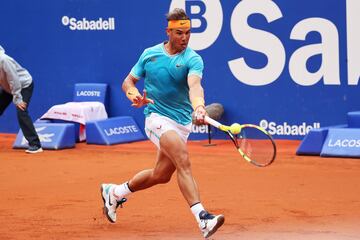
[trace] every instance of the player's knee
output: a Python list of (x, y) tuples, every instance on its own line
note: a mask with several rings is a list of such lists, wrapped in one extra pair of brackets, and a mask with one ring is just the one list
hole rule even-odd
[(180, 171), (190, 171), (191, 167), (191, 163), (190, 162), (188, 153), (185, 151), (181, 153), (177, 156), (176, 162), (177, 164), (177, 170)]

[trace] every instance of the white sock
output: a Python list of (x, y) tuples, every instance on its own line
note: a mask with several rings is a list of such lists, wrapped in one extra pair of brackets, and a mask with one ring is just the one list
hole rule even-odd
[(194, 216), (198, 223), (200, 221), (199, 214), (201, 211), (205, 210), (203, 206), (200, 202), (197, 203), (191, 206), (191, 210)]
[(125, 183), (118, 185), (115, 186), (114, 191), (114, 195), (117, 200), (120, 200), (127, 195), (128, 195), (133, 192), (129, 189), (128, 182), (125, 182)]

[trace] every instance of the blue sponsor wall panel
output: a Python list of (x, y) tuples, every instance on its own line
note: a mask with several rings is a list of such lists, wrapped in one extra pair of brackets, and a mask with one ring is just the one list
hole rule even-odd
[[(107, 83), (109, 87), (109, 117), (132, 116), (143, 129), (144, 118), (142, 110), (131, 108), (129, 102), (121, 90), (121, 83), (144, 49), (167, 39), (165, 13), (175, 6), (183, 7), (192, 18), (193, 29), (190, 45), (203, 57), (205, 64), (203, 85), (208, 103), (218, 102), (223, 104), (225, 112), (221, 121), (230, 124), (234, 122), (258, 124), (265, 127), (277, 138), (302, 139), (307, 129), (342, 124), (346, 122), (346, 112), (360, 110), (360, 96), (358, 86), (360, 74), (360, 47), (356, 43), (360, 38), (359, 21), (360, 4), (358, 0), (292, 0), (228, 0), (224, 1), (176, 0), (128, 1), (106, 0), (58, 0), (54, 1), (32, 0), (15, 0), (1, 2), (0, 27), (0, 45), (32, 74), (35, 82), (35, 90), (29, 110), (34, 120), (40, 117), (53, 105), (71, 101), (75, 83)], [(13, 104), (0, 119), (0, 132), (17, 132), (19, 128)], [(205, 128), (194, 128), (193, 139), (206, 138)], [(215, 138), (227, 137), (222, 133), (215, 131)], [(139, 88), (143, 89), (143, 82), (139, 81)], [(93, 20), (95, 25), (89, 26)]]

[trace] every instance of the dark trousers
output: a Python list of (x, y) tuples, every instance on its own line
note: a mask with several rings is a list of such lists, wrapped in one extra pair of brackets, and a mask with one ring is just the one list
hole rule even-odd
[[(17, 112), (17, 117), (19, 125), (23, 133), (25, 138), (29, 143), (30, 146), (36, 146), (41, 147), (41, 144), (31, 118), (29, 115), (28, 110), (30, 100), (32, 96), (34, 86), (33, 82), (29, 87), (22, 89), (21, 93), (23, 100), (23, 101), (27, 103), (27, 107), (25, 111), (23, 111), (18, 108), (16, 108)], [(0, 87), (0, 116), (2, 115), (5, 110), (13, 100), (13, 96), (2, 89)]]

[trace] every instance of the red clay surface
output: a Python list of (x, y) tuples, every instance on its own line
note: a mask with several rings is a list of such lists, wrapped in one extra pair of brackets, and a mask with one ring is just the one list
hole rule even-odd
[[(100, 184), (104, 182), (122, 183), (138, 171), (153, 166), (155, 157), (155, 147), (148, 141), (110, 146), (88, 145), (84, 143), (77, 144), (74, 149), (45, 152), (33, 155), (25, 154), (23, 150), (12, 150), (15, 135), (1, 134), (0, 139), (0, 232), (0, 240), (19, 239), (35, 239), (39, 240), (58, 239), (97, 239), (101, 240), (122, 239), (202, 239), (195, 221), (176, 184), (176, 175), (168, 185), (159, 185), (147, 190), (132, 194), (123, 208), (118, 210), (118, 223), (110, 224), (102, 214), (102, 202), (99, 190)], [(217, 147), (203, 147), (205, 141), (188, 143), (194, 175), (199, 186), (203, 204), (211, 212), (224, 214), (226, 218), (225, 223), (211, 239), (262, 239), (291, 240), (295, 239), (332, 240), (351, 240), (360, 239), (360, 160), (356, 159), (327, 158), (295, 156), (295, 152), (300, 141), (278, 141), (278, 156), (273, 165), (267, 168), (257, 168), (242, 160), (229, 141), (216, 141)]]

